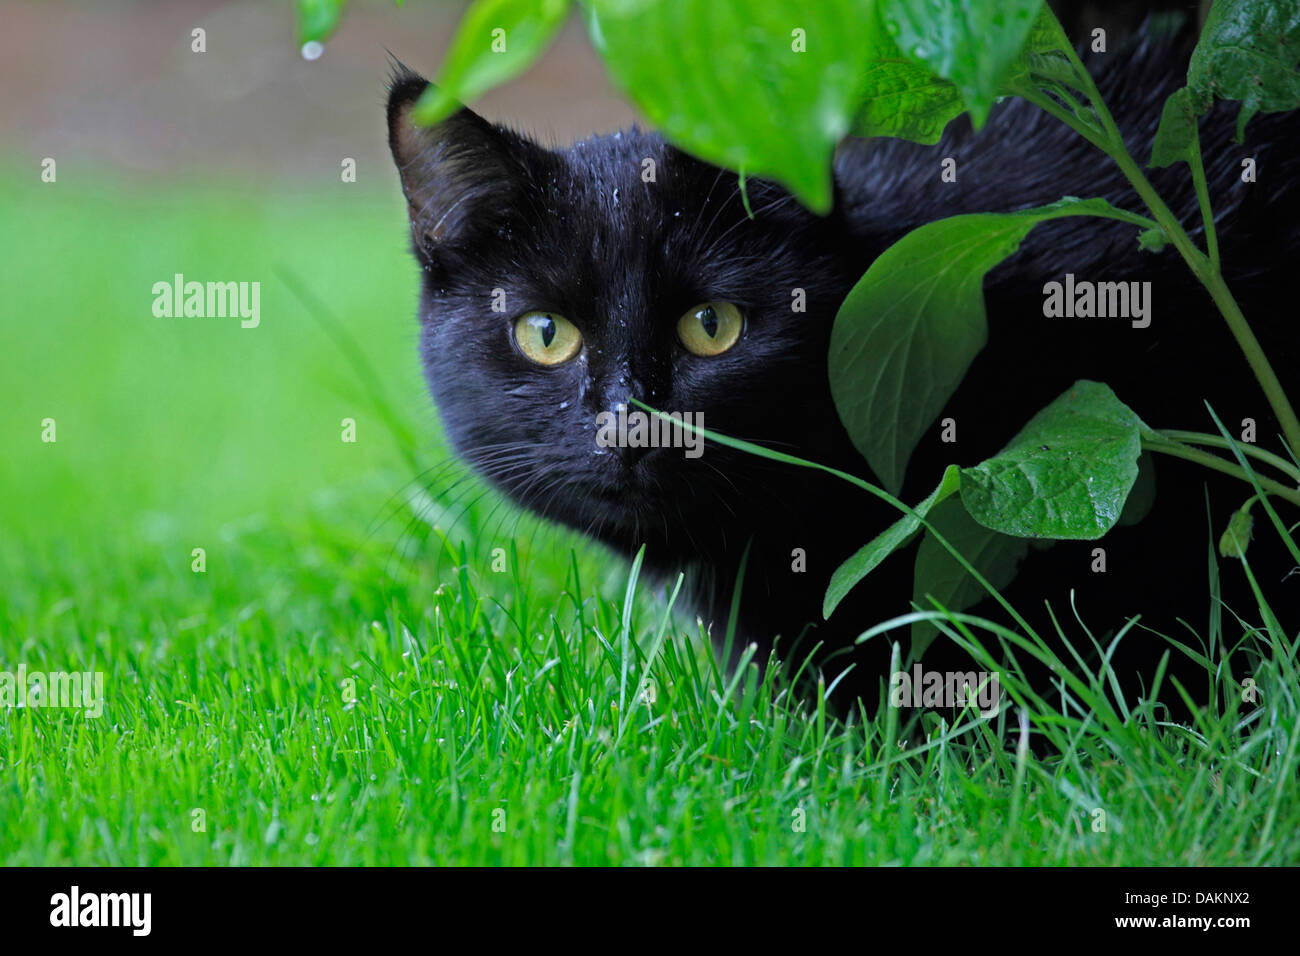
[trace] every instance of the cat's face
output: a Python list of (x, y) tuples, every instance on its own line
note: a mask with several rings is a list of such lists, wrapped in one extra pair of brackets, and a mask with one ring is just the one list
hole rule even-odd
[(407, 117), (425, 82), (407, 74), (395, 80), (389, 104), (390, 141), (410, 209), (414, 251), (424, 270), (420, 311), (422, 360), (437, 406), (458, 453), (523, 506), (629, 550), (642, 543), (688, 554), (736, 524), (762, 520), (754, 508), (779, 507), (779, 496), (764, 496), (772, 465), (709, 442), (694, 459), (681, 448), (625, 450), (598, 444), (599, 416), (635, 398), (661, 411), (702, 413), (704, 428), (804, 454), (831, 420), (824, 361), (830, 325), (853, 270), (834, 250), (845, 243), (836, 221), (817, 218), (773, 184), (751, 180), (747, 188), (753, 219), (745, 211), (735, 176), (691, 158), (650, 134), (633, 131), (589, 140), (562, 151), (546, 149), (463, 110), (432, 130), (413, 127)]

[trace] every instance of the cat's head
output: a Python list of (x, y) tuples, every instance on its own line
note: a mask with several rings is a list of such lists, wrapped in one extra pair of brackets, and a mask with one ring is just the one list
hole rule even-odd
[(704, 428), (778, 448), (808, 453), (835, 418), (829, 403), (824, 359), (833, 315), (860, 267), (844, 261), (845, 238), (836, 217), (819, 218), (770, 181), (748, 180), (748, 216), (736, 177), (666, 144), (659, 136), (635, 130), (589, 139), (566, 149), (549, 149), (463, 109), (433, 128), (414, 127), (409, 116), (427, 81), (405, 71), (394, 77), (388, 107), (390, 144), (408, 203), (413, 249), (423, 270), (420, 309), (422, 361), (436, 403), (454, 447), (488, 479), (526, 507), (630, 550), (645, 542), (660, 550), (688, 552), (756, 518), (753, 509), (780, 506), (762, 490), (770, 484), (772, 464), (709, 442), (695, 459), (682, 448), (636, 449), (601, 446), (599, 416), (635, 398), (661, 411), (702, 413)]

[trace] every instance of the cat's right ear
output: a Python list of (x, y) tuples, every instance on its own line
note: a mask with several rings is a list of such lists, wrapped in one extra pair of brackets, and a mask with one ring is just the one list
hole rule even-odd
[(518, 136), (494, 126), (464, 106), (434, 127), (416, 126), (411, 119), (415, 105), (429, 84), (424, 78), (397, 63), (391, 80), (387, 110), (390, 149), (401, 178), (402, 189), (407, 200), (415, 252), (426, 264), (459, 247), (471, 243), (475, 235), (496, 230), (515, 204), (514, 194), (520, 175)]

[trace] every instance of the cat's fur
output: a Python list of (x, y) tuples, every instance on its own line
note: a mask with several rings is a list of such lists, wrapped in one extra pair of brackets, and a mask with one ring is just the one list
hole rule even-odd
[[(960, 212), (1009, 210), (1054, 201), (1063, 195), (1100, 196), (1141, 212), (1132, 190), (1112, 164), (1057, 121), (1019, 100), (1002, 103), (979, 134), (961, 119), (931, 148), (895, 140), (851, 141), (837, 153), (834, 211), (818, 218), (772, 182), (750, 179), (748, 219), (734, 175), (694, 159), (652, 133), (633, 130), (550, 150), (463, 109), (432, 130), (411, 126), (408, 112), (427, 82), (399, 68), (388, 103), (390, 142), (410, 208), (414, 252), (422, 268), (421, 354), (433, 396), (456, 450), (523, 507), (576, 528), (628, 557), (646, 545), (646, 567), (664, 576), (687, 570), (696, 608), (719, 635), (725, 628), (738, 566), (749, 548), (739, 616), (739, 635), (796, 662), (820, 641), (816, 662), (829, 679), (856, 661), (854, 689), (875, 688), (887, 670), (888, 648), (881, 640), (853, 649), (852, 640), (867, 626), (910, 609), (912, 552), (896, 555), (875, 571), (826, 622), (819, 611), (829, 575), (846, 557), (899, 516), (892, 509), (840, 480), (709, 444), (698, 461), (666, 448), (639, 455), (596, 446), (596, 414), (635, 397), (659, 409), (703, 412), (706, 428), (871, 477), (840, 424), (829, 394), (825, 359), (837, 306), (877, 254), (913, 227)], [(1151, 425), (1213, 431), (1203, 398), (1234, 428), (1245, 416), (1257, 419), (1261, 443), (1276, 448), (1277, 423), (1223, 322), (1174, 250), (1140, 252), (1132, 225), (1079, 217), (1044, 224), (985, 281), (990, 340), (942, 415), (958, 421), (958, 443), (943, 444), (936, 424), (912, 456), (902, 497), (914, 503), (930, 492), (946, 463), (973, 464), (994, 453), (1036, 412), (1081, 377), (1105, 381)], [(1068, 633), (1082, 635), (1068, 602), (1099, 637), (1139, 611), (1149, 624), (1186, 640), (1176, 614), (1204, 634), (1209, 622), (1207, 485), (1215, 538), (1250, 489), (1179, 461), (1159, 460), (1156, 505), (1144, 522), (1106, 535), (1107, 573), (1090, 571), (1092, 542), (1063, 543), (1030, 555), (1007, 596), (1048, 632), (1043, 603), (1049, 600)], [(1201, 126), (1227, 278), (1292, 396), (1300, 398), (1293, 270), (1300, 250), (1300, 137), (1294, 116), (1256, 117), (1241, 147), (1230, 142), (1235, 109), (1221, 106)], [(1091, 63), (1135, 156), (1144, 160), (1165, 98), (1185, 72), (1186, 37), (1147, 39)], [(1121, 319), (1044, 319), (1043, 285), (1068, 273), (1097, 281), (1151, 280), (1154, 322), (1140, 331)], [(585, 337), (582, 354), (558, 368), (532, 365), (510, 340), (513, 317), (532, 309), (552, 310), (573, 320)], [(720, 357), (694, 357), (676, 342), (674, 323), (687, 308), (712, 300), (734, 301), (747, 317), (744, 339)], [(1291, 565), (1264, 526), (1250, 552), (1257, 574), (1293, 634), (1300, 615), (1300, 574), (1282, 582)], [(1187, 168), (1181, 165), (1150, 174), (1198, 242), (1203, 241)], [(1258, 618), (1238, 563), (1223, 566), (1224, 593), (1236, 614)], [(1130, 636), (1119, 667), (1149, 666), (1162, 640)], [(958, 183), (940, 182), (940, 158), (957, 159)], [(1240, 161), (1255, 157), (1259, 181), (1242, 184)], [(794, 288), (806, 291), (807, 312), (791, 312)], [(641, 181), (645, 158), (656, 161), (656, 182)], [(507, 312), (490, 309), (496, 289), (505, 291)], [(806, 571), (792, 570), (795, 548), (807, 555)], [(1242, 629), (1224, 613), (1229, 634)]]

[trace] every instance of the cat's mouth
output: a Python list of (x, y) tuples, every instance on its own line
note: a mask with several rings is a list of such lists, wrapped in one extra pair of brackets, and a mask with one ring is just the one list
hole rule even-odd
[(596, 497), (609, 506), (637, 511), (654, 506), (663, 493), (665, 481), (663, 476), (658, 474), (658, 466), (663, 456), (660, 450), (652, 449), (640, 457), (620, 461), (615, 475), (592, 483), (591, 490)]
[(664, 449), (651, 449), (639, 455), (621, 457), (600, 475), (574, 478), (552, 496), (553, 501), (572, 514), (565, 516), (570, 524), (603, 537), (624, 537), (628, 534), (665, 526), (665, 515), (676, 510), (674, 488), (677, 483), (671, 470), (664, 467), (670, 462)]
[(695, 528), (693, 513), (709, 498), (708, 484), (680, 449), (654, 447), (641, 449), (598, 449), (595, 456), (584, 458), (568, 457), (535, 462), (533, 468), (495, 473), (485, 469), (483, 476), (523, 507), (630, 553), (642, 544), (665, 548), (677, 534), (672, 530), (685, 524)]

